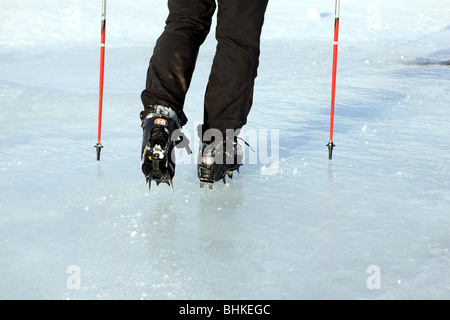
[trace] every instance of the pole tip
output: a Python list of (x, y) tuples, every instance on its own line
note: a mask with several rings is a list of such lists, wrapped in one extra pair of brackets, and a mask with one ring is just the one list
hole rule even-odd
[(336, 145), (331, 141), (327, 144), (328, 148), (329, 160), (332, 160), (332, 155), (333, 147)]
[(101, 148), (102, 148), (104, 147), (100, 144), (102, 143), (97, 143), (95, 146), (97, 153), (97, 162), (101, 161), (100, 160), (100, 156)]

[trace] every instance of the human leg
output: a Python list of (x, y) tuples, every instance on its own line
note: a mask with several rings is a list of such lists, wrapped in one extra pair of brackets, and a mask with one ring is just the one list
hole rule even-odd
[(164, 31), (156, 43), (147, 73), (146, 87), (141, 96), (145, 110), (153, 105), (161, 105), (173, 109), (176, 113), (182, 126), (187, 122), (187, 118), (183, 111), (185, 96), (188, 90), (194, 70), (200, 46), (204, 41), (210, 29), (212, 17), (216, 7), (215, 0), (168, 0), (169, 13)]
[(216, 35), (218, 43), (205, 96), (203, 132), (210, 128), (218, 129), (223, 132), (227, 129), (239, 129), (246, 124), (248, 114), (252, 105), (254, 81), (257, 75), (257, 69), (259, 64), (260, 46), (260, 37), (268, 0), (218, 0), (218, 7)]
[(232, 172), (239, 169), (242, 164), (242, 151), (237, 141), (237, 135), (246, 122), (253, 100), (253, 89), (259, 63), (260, 47), (260, 37), (268, 0), (218, 0), (218, 8), (216, 38), (218, 42), (205, 97), (204, 110), (204, 123), (198, 133), (202, 140), (198, 166), (198, 175), (201, 187), (207, 183), (211, 189), (214, 182), (223, 179), (225, 183), (225, 174), (232, 178)]
[(141, 111), (141, 125), (143, 129), (143, 136), (141, 154), (142, 170), (149, 186), (153, 180), (157, 185), (163, 182), (172, 186), (172, 179), (175, 173), (175, 162), (173, 150), (175, 146), (181, 146), (184, 137), (179, 130), (187, 121), (183, 108), (185, 97), (190, 84), (200, 46), (204, 41), (210, 29), (211, 21), (216, 5), (215, 0), (168, 0), (169, 13), (164, 31), (157, 41), (150, 63), (147, 74), (146, 87), (141, 96), (145, 111)]

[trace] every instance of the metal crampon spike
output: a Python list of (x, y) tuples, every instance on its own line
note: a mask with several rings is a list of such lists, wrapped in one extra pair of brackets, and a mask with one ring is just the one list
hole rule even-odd
[(206, 185), (208, 185), (208, 187), (211, 191), (213, 188), (213, 183), (211, 182), (204, 181), (200, 181), (200, 188), (202, 188)]
[(172, 179), (169, 179), (165, 182), (171, 187), (172, 191), (173, 192), (174, 192), (174, 188), (173, 184)]

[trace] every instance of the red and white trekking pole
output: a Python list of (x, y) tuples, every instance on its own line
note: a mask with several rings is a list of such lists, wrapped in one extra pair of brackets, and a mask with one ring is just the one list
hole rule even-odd
[(334, 39), (333, 50), (333, 58), (332, 79), (331, 102), (330, 128), (330, 136), (329, 143), (327, 144), (329, 152), (329, 160), (333, 159), (332, 158), (332, 153), (334, 145), (333, 140), (334, 113), (335, 102), (336, 80), (337, 64), (338, 42), (339, 22), (340, 0), (336, 0), (335, 15)]
[(106, 18), (106, 0), (102, 0), (102, 9), (101, 32), (101, 37), (100, 60), (100, 73), (99, 96), (99, 101), (98, 124), (98, 130), (97, 143), (95, 146), (97, 150), (97, 161), (100, 161), (100, 152), (103, 147), (101, 143), (101, 133), (102, 115), (103, 93), (104, 66), (105, 48), (105, 40)]

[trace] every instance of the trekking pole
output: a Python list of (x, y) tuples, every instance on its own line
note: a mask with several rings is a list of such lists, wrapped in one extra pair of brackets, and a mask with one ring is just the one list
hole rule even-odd
[(330, 129), (330, 136), (329, 143), (327, 144), (329, 152), (329, 160), (333, 159), (332, 158), (332, 153), (334, 145), (333, 140), (334, 113), (335, 101), (336, 81), (337, 63), (338, 41), (339, 22), (340, 0), (336, 0), (335, 13), (334, 41), (333, 44), (333, 57), (332, 78), (331, 101)]
[(103, 93), (104, 66), (105, 46), (105, 38), (106, 16), (106, 0), (102, 0), (102, 8), (101, 31), (101, 36), (100, 59), (100, 73), (99, 96), (99, 100), (98, 123), (98, 130), (97, 143), (95, 147), (97, 151), (97, 161), (100, 161), (100, 152), (103, 147), (101, 143), (101, 133), (102, 115)]

